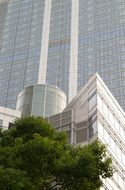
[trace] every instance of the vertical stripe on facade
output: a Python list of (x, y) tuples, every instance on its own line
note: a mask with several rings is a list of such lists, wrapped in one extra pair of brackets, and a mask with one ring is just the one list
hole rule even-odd
[(71, 44), (70, 49), (71, 47), (70, 52), (70, 64), (69, 81), (69, 103), (72, 99), (76, 94), (77, 92), (77, 72), (78, 56), (78, 26), (79, 10), (79, 0), (72, 0), (72, 10), (71, 27)]
[(52, 0), (46, 0), (45, 3), (44, 19), (43, 24), (42, 42), (41, 47), (40, 61), (39, 70), (38, 79), (38, 83), (43, 83), (43, 85), (46, 81), (46, 75), (47, 61), (48, 51), (49, 35), (50, 24), (51, 8)]

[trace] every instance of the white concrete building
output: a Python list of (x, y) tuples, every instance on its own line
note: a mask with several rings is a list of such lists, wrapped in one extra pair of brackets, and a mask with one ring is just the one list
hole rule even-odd
[(16, 118), (20, 118), (21, 116), (21, 112), (20, 112), (16, 110), (11, 109), (0, 106), (0, 128), (4, 129), (2, 130), (6, 130), (11, 127), (12, 127), (12, 124)]
[(97, 139), (98, 139), (102, 142), (107, 145), (108, 153), (112, 158), (114, 167), (115, 167), (116, 171), (111, 179), (106, 179), (104, 182), (104, 187), (100, 190), (125, 190), (125, 113), (119, 105), (98, 74), (95, 74), (81, 90), (66, 108), (62, 113), (53, 116), (48, 118), (48, 121), (57, 129), (61, 131), (65, 130), (68, 135), (69, 139), (69, 143), (76, 144), (80, 144), (84, 145), (92, 142)]

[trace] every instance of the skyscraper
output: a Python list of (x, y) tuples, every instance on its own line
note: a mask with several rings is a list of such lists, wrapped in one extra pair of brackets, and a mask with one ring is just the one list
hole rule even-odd
[(86, 82), (93, 73), (98, 72), (113, 94), (125, 111), (125, 102), (124, 98), (125, 92), (125, 1), (123, 0), (71, 0), (2, 0), (0, 3), (0, 28), (0, 90), (0, 105), (15, 109), (17, 95), (25, 86), (36, 83), (45, 83), (57, 86), (67, 93), (69, 101), (71, 100)]
[(4, 0), (1, 2), (0, 0), (0, 7), (2, 11), (0, 13), (0, 17), (2, 21), (1, 25), (2, 30), (0, 30), (0, 70), (0, 105), (11, 108), (16, 108), (16, 102), (18, 94), (24, 87), (24, 86), (38, 82), (39, 67), (42, 35), (43, 21), (45, 4), (45, 0), (33, 0), (35, 1), (29, 0)]

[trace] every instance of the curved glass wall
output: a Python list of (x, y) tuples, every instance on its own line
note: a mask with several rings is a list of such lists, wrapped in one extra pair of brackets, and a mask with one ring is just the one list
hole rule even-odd
[(41, 84), (38, 84), (30, 86), (27, 87), (19, 94), (17, 102), (17, 110), (20, 111), (21, 111), (23, 117), (26, 116), (32, 115), (39, 116), (47, 117), (58, 113), (62, 111), (63, 111), (66, 106), (66, 96), (64, 92), (58, 88), (53, 86)]

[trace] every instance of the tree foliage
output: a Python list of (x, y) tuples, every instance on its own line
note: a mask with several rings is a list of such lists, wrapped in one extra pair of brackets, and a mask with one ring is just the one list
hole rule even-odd
[(102, 184), (102, 179), (104, 178), (111, 177), (113, 172), (110, 158), (106, 156), (106, 148), (104, 145), (97, 141), (92, 144), (84, 146), (85, 147), (68, 145), (66, 135), (65, 133), (55, 131), (55, 129), (48, 124), (45, 120), (41, 118), (30, 117), (28, 118), (17, 119), (14, 124), (14, 128), (10, 129), (6, 131), (0, 131), (0, 189), (3, 190), (45, 190), (52, 190), (56, 189), (63, 190), (77, 190), (75, 189), (84, 190), (97, 190)]

